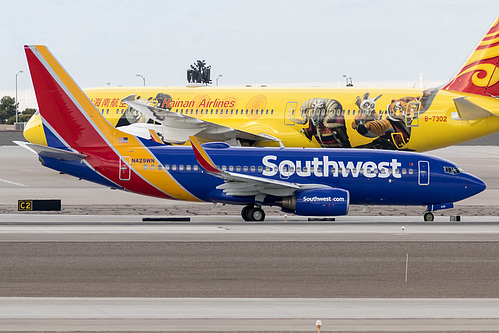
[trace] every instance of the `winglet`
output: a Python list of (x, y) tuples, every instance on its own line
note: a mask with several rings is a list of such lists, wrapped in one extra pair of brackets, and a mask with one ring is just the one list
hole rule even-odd
[(158, 135), (153, 129), (149, 129), (149, 133), (151, 138), (151, 140), (155, 141), (155, 142), (163, 144), (162, 140), (160, 139)]
[(192, 145), (197, 161), (201, 166), (205, 170), (210, 173), (219, 174), (223, 173), (214, 163), (204, 149), (195, 136), (190, 136), (191, 145)]

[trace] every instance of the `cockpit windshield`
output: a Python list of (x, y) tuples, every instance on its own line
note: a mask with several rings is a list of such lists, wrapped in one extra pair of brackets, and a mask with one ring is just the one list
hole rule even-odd
[(444, 172), (447, 173), (454, 175), (464, 172), (463, 168), (457, 167), (444, 166)]

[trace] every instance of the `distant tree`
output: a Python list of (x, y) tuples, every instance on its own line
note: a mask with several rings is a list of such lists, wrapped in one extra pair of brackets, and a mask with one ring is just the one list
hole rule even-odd
[[(26, 108), (25, 110), (19, 113), (18, 118), (18, 122), (28, 122), (29, 120), (32, 116), (37, 110), (38, 109), (30, 108)], [(15, 122), (15, 114), (9, 118), (7, 122), (9, 124), (14, 124)]]
[(16, 104), (15, 98), (9, 96), (5, 96), (0, 99), (0, 123), (4, 123), (8, 121), (11, 116), (15, 116)]
[(189, 83), (202, 83), (207, 85), (212, 83), (212, 80), (210, 78), (211, 69), (211, 65), (206, 66), (206, 61), (204, 60), (198, 60), (192, 65), (190, 65), (190, 69), (187, 70), (187, 79)]

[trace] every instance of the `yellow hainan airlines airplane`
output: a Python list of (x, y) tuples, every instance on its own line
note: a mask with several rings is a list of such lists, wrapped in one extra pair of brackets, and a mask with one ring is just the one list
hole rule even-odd
[[(196, 136), (202, 141), (222, 141), (235, 145), (341, 148), (371, 148), (418, 151), (426, 151), (478, 138), (499, 131), (499, 17), (488, 31), (458, 74), (445, 87), (423, 90), (409, 89), (315, 88), (282, 88), (260, 87), (225, 88), (201, 86), (146, 88), (104, 88), (86, 89), (85, 93), (111, 124), (126, 132), (168, 144), (182, 144), (188, 141), (190, 136)], [(33, 143), (47, 145), (40, 116), (36, 114), (28, 124), (24, 133), (27, 140)]]

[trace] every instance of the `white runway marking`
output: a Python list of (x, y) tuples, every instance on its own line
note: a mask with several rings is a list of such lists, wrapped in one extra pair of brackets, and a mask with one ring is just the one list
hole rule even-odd
[(20, 183), (7, 180), (3, 179), (0, 179), (0, 182), (3, 182), (9, 184), (18, 186), (22, 187), (26, 187), (29, 186), (21, 183)]

